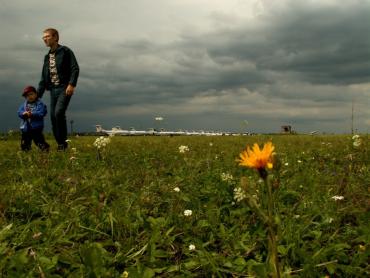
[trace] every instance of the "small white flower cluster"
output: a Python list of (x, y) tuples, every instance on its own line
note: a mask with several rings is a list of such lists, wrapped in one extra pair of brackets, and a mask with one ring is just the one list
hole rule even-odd
[(353, 142), (353, 146), (356, 147), (360, 147), (362, 143), (362, 140), (360, 136), (358, 135), (354, 135), (352, 138)]
[(185, 210), (184, 212), (184, 216), (191, 216), (192, 214), (192, 210)]
[(176, 192), (180, 192), (180, 188), (179, 187), (175, 187), (173, 190)]
[(332, 217), (329, 217), (325, 219), (324, 222), (327, 223), (331, 224), (334, 220)]
[(233, 180), (233, 176), (231, 174), (227, 173), (222, 173), (221, 176), (221, 180), (227, 182), (231, 182)]
[(241, 187), (238, 187), (234, 188), (234, 199), (237, 201), (235, 202), (239, 202), (246, 198), (246, 195), (244, 191)]
[(105, 148), (110, 142), (110, 138), (109, 137), (99, 136), (101, 137), (97, 138), (93, 144), (97, 149)]
[(190, 244), (189, 247), (189, 251), (194, 251), (196, 248), (194, 244)]
[(336, 201), (341, 200), (345, 199), (344, 198), (344, 196), (333, 196), (332, 199)]
[(189, 147), (184, 145), (181, 145), (179, 148), (179, 152), (182, 153), (188, 152), (189, 151)]

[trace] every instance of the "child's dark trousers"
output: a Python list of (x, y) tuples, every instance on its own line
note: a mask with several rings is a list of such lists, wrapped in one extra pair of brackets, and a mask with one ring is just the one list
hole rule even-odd
[(29, 151), (31, 148), (32, 141), (43, 151), (48, 151), (50, 146), (49, 145), (45, 140), (44, 136), (42, 132), (42, 129), (32, 129), (26, 132), (22, 132), (21, 145), (21, 149), (24, 151)]

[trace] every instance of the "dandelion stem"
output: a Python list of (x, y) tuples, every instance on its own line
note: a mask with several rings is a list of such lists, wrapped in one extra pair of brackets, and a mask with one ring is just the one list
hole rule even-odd
[(274, 204), (271, 184), (269, 182), (267, 178), (267, 176), (263, 176), (261, 175), (267, 188), (268, 198), (267, 202), (268, 208), (268, 244), (269, 251), (268, 260), (269, 264), (272, 269), (273, 273), (272, 272), (272, 277), (280, 278), (279, 264), (277, 248), (277, 225), (275, 224), (273, 212), (274, 210)]

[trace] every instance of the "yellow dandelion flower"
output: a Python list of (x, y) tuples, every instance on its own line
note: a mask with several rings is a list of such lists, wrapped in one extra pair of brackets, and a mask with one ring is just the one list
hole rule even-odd
[(272, 142), (268, 142), (266, 143), (265, 143), (263, 148), (262, 151), (256, 142), (251, 150), (249, 146), (248, 146), (246, 150), (241, 153), (240, 154), (239, 165), (259, 170), (266, 169), (264, 168), (272, 169), (273, 167), (273, 152), (275, 147), (272, 144)]

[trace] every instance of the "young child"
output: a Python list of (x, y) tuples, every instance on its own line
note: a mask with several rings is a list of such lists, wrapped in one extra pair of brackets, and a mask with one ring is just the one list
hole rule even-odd
[(22, 120), (20, 128), (22, 133), (21, 142), (21, 149), (24, 151), (29, 151), (31, 147), (32, 140), (43, 151), (48, 151), (50, 146), (45, 140), (43, 133), (44, 122), (44, 118), (47, 113), (47, 108), (45, 104), (39, 99), (35, 88), (31, 86), (26, 86), (28, 87), (24, 88), (22, 96), (26, 98), (25, 102), (19, 107), (18, 111), (18, 115)]

